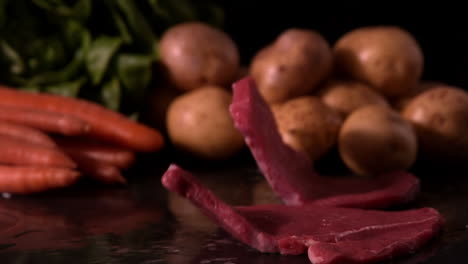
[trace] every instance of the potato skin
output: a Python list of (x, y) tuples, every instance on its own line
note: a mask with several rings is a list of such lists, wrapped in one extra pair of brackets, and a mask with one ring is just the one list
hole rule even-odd
[(417, 140), (416, 135), (410, 123), (405, 120), (396, 112), (390, 108), (377, 105), (370, 105), (359, 109), (352, 113), (345, 121), (339, 133), (338, 146), (340, 155), (345, 164), (356, 174), (362, 176), (372, 176), (397, 170), (403, 170), (407, 169), (415, 162), (417, 154)]
[(271, 104), (284, 102), (289, 99), (307, 94), (315, 89), (319, 83), (329, 74), (332, 64), (332, 59), (331, 50), (326, 40), (318, 33), (312, 30), (298, 29), (289, 29), (280, 34), (276, 40), (270, 45), (259, 51), (253, 59), (250, 68), (251, 75), (257, 83), (260, 92), (266, 101)]
[(341, 72), (356, 80), (364, 82), (368, 84), (386, 97), (395, 97), (403, 95), (410, 89), (416, 85), (422, 75), (424, 62), (422, 50), (417, 42), (410, 33), (398, 27), (390, 26), (374, 26), (370, 27), (364, 27), (353, 30), (343, 35), (336, 43), (334, 47), (334, 56), (336, 65)]
[(352, 113), (354, 111), (364, 106), (372, 104), (387, 106), (389, 105), (385, 98), (366, 85), (359, 82), (346, 80), (335, 80), (327, 83), (320, 91), (318, 95), (325, 104), (326, 105), (340, 114), (345, 117)]
[(159, 48), (162, 63), (165, 65), (169, 79), (181, 90), (190, 90), (198, 88), (204, 85), (209, 84), (224, 86), (230, 84), (235, 78), (238, 71), (240, 62), (239, 53), (236, 45), (228, 35), (221, 31), (206, 24), (198, 22), (187, 22), (172, 27), (165, 32), (161, 39)]
[(335, 145), (342, 120), (339, 114), (330, 109), (320, 101), (317, 97), (311, 96), (303, 96), (288, 101), (282, 104), (277, 104), (272, 106), (272, 110), (282, 138), (285, 143), (295, 150), (304, 152), (308, 154), (313, 162), (322, 156), (327, 152)]
[(240, 151), (244, 144), (243, 136), (236, 129), (230, 116), (228, 107), (231, 101), (231, 96), (224, 88), (213, 86), (205, 86), (182, 95), (174, 100), (169, 107), (167, 119), (167, 125), (168, 133), (172, 143), (179, 149), (201, 158), (206, 159), (218, 160), (228, 158)]
[(392, 101), (392, 106), (396, 109), (400, 111), (402, 111), (409, 103), (414, 98), (420, 94), (428, 90), (442, 86), (446, 86), (446, 85), (440, 82), (434, 81), (422, 81), (419, 83), (414, 87), (410, 89), (407, 93), (400, 97), (396, 98)]
[(402, 112), (403, 117), (411, 122), (414, 126), (417, 133), (420, 146), (420, 153), (427, 158), (436, 159), (443, 161), (464, 161), (468, 160), (468, 93), (458, 88), (444, 85), (431, 89), (422, 93), (409, 102)]

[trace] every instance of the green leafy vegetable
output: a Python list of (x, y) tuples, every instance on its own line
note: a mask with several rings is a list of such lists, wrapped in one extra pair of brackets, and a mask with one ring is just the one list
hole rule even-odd
[(86, 66), (91, 79), (92, 84), (96, 85), (100, 83), (106, 72), (110, 61), (119, 48), (123, 41), (120, 38), (104, 36), (101, 36), (94, 41), (89, 49), (87, 53), (86, 60)]
[(119, 79), (114, 78), (109, 81), (103, 85), (103, 87), (101, 91), (101, 99), (106, 106), (110, 109), (114, 110), (118, 110), (120, 106), (121, 90), (120, 84), (118, 80)]
[(77, 96), (79, 92), (81, 87), (83, 86), (86, 81), (86, 79), (85, 78), (81, 78), (76, 80), (68, 82), (62, 82), (55, 85), (53, 85), (47, 86), (47, 90), (45, 90), (49, 93), (65, 96), (71, 97), (75, 97)]
[(169, 27), (177, 23), (193, 20), (198, 20), (220, 26), (223, 20), (222, 11), (212, 0), (141, 0), (137, 1), (123, 0), (0, 0), (0, 83), (21, 89), (85, 98), (102, 104), (108, 108), (137, 116), (153, 77), (153, 65), (158, 60), (157, 47), (160, 35)]
[(152, 29), (146, 20), (142, 19), (143, 15), (142, 14), (135, 5), (135, 1), (121, 0), (114, 0), (114, 1), (124, 16), (126, 20), (128, 27), (132, 32), (136, 40), (134, 44), (142, 51), (147, 54), (156, 54), (155, 46), (156, 42), (156, 38), (153, 33)]
[(8, 64), (9, 64), (9, 71), (14, 74), (19, 74), (24, 71), (25, 66), (23, 61), (19, 55), (9, 44), (4, 41), (0, 41), (0, 59)]
[(122, 40), (125, 44), (130, 44), (133, 42), (133, 38), (121, 14), (120, 14), (115, 6), (111, 4), (108, 4), (109, 9), (111, 13), (113, 19), (115, 23), (115, 27), (116, 27)]
[(91, 0), (81, 0), (75, 1), (74, 5), (70, 6), (63, 1), (59, 0), (32, 0), (36, 5), (51, 13), (61, 16), (66, 17), (71, 17), (77, 19), (81, 21), (85, 21), (91, 15), (92, 5)]
[(126, 90), (128, 94), (133, 95), (134, 99), (138, 99), (144, 95), (145, 89), (148, 85), (151, 79), (151, 70), (150, 66), (152, 62), (150, 58), (146, 56), (131, 54), (121, 54), (117, 60), (117, 67), (118, 75)]

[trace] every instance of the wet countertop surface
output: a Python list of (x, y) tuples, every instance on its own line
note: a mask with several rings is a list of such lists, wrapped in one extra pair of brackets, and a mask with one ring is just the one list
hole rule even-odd
[[(260, 253), (238, 242), (216, 226), (184, 199), (163, 189), (159, 179), (171, 160), (175, 161), (187, 169), (194, 171), (199, 179), (223, 199), (233, 205), (242, 205), (278, 202), (247, 152), (234, 159), (223, 162), (202, 162), (178, 158), (169, 153), (161, 153), (156, 155), (140, 157), (138, 163), (125, 174), (130, 184), (126, 186), (104, 186), (85, 180), (70, 188), (31, 196), (3, 196), (0, 200), (0, 263), (191, 263), (208, 264), (274, 263), (303, 264), (310, 263), (306, 256), (284, 256)], [(442, 233), (423, 249), (409, 256), (385, 263), (420, 263), (468, 263), (468, 170), (440, 168), (429, 168), (420, 165), (413, 171), (421, 178), (423, 191), (416, 201), (404, 208), (428, 206), (438, 209), (444, 217), (446, 222)], [(336, 172), (334, 163), (324, 162), (321, 169), (330, 174)]]

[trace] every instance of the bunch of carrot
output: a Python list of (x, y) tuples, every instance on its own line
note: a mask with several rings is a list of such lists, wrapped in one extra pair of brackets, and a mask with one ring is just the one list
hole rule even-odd
[(91, 176), (97, 180), (107, 183), (126, 183), (120, 171), (131, 166), (135, 158), (135, 152), (150, 152), (160, 150), (164, 143), (162, 135), (158, 131), (129, 119), (120, 113), (114, 112), (94, 103), (85, 100), (55, 95), (31, 93), (0, 86), (0, 192), (17, 193), (33, 193), (71, 185), (79, 178), (81, 174)]

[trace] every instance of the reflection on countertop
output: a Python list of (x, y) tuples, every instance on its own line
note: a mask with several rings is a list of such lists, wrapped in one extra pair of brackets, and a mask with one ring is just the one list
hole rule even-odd
[[(2, 263), (167, 263), (220, 264), (271, 263), (308, 264), (307, 256), (281, 256), (277, 254), (262, 254), (239, 242), (213, 224), (196, 208), (185, 200), (164, 190), (159, 181), (168, 164), (167, 159), (156, 163), (148, 158), (126, 173), (130, 181), (129, 186), (98, 186), (85, 182), (68, 189), (31, 196), (13, 196), (8, 199), (0, 197), (0, 258)], [(403, 264), (428, 263), (432, 264), (443, 263), (448, 259), (456, 260), (460, 263), (468, 262), (468, 255), (463, 248), (468, 248), (468, 180), (461, 172), (442, 170), (444, 177), (440, 176), (441, 171), (415, 171), (421, 178), (423, 191), (417, 201), (404, 207), (432, 206), (439, 210), (445, 218), (446, 223), (442, 234), (429, 245), (412, 256), (390, 262)], [(227, 202), (234, 205), (243, 205), (279, 202), (260, 174), (252, 159), (243, 157), (236, 160), (209, 165), (205, 163), (178, 161), (182, 166), (195, 172), (201, 181)]]

